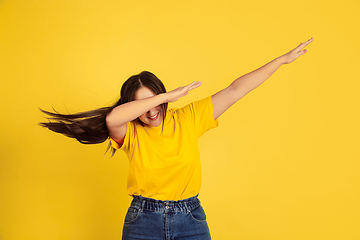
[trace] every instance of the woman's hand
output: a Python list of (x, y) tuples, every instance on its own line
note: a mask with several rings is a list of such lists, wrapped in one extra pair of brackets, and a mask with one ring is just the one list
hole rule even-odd
[(305, 47), (314, 40), (312, 38), (307, 41), (303, 43), (300, 43), (300, 45), (294, 49), (289, 52), (285, 54), (280, 57), (282, 59), (283, 63), (283, 64), (287, 64), (292, 62), (294, 61), (300, 56), (306, 53), (307, 51), (306, 49), (302, 50)]
[(181, 87), (180, 87), (176, 89), (166, 93), (166, 102), (174, 102), (181, 98), (182, 97), (188, 94), (188, 91), (192, 90), (200, 86), (201, 84), (201, 82), (192, 82), (191, 84)]

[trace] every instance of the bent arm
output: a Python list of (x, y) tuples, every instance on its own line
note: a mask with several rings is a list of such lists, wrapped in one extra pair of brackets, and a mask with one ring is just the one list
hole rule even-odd
[(119, 127), (135, 119), (146, 112), (155, 107), (165, 102), (165, 94), (160, 94), (152, 97), (142, 99), (133, 101), (120, 105), (116, 107), (108, 114), (106, 118), (106, 122), (108, 127), (113, 128)]
[(109, 136), (118, 142), (121, 142), (125, 136), (126, 132), (126, 123), (127, 123), (133, 120), (155, 107), (166, 102), (175, 102), (180, 98), (188, 94), (188, 91), (192, 90), (200, 86), (202, 84), (199, 82), (194, 82), (186, 86), (181, 87), (169, 92), (156, 95), (146, 98), (133, 101), (120, 105), (116, 107), (107, 115), (106, 120), (106, 124), (109, 131)]
[(306, 50), (302, 50), (305, 46), (309, 44), (313, 40), (312, 38), (305, 42), (300, 44), (300, 45), (289, 52), (273, 60), (261, 67), (253, 71), (238, 78), (234, 81), (226, 88), (218, 92), (212, 96), (214, 116), (214, 119), (216, 119), (222, 114), (231, 106), (236, 102), (242, 98), (251, 91), (256, 88), (260, 85), (279, 69), (281, 65), (293, 62), (295, 60), (300, 56), (307, 52)]
[(123, 139), (126, 133), (126, 123), (131, 121), (153, 108), (165, 102), (165, 94), (160, 94), (152, 97), (147, 98), (133, 101), (120, 105), (116, 107), (107, 115), (106, 120), (106, 124), (109, 131), (110, 137), (119, 142)]

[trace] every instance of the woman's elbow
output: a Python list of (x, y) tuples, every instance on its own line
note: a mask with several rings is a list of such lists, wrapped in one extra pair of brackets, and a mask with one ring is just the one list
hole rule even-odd
[(249, 91), (247, 91), (246, 86), (245, 86), (242, 84), (239, 84), (235, 85), (231, 85), (228, 87), (232, 90), (228, 91), (232, 94), (229, 95), (232, 97), (233, 102), (236, 102), (245, 96)]
[(116, 127), (118, 125), (122, 125), (120, 124), (119, 124), (119, 120), (117, 119), (116, 118), (113, 113), (114, 112), (110, 112), (106, 117), (105, 121), (108, 128)]

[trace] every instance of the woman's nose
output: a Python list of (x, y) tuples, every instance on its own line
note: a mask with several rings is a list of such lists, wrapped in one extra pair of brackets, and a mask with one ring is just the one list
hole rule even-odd
[(154, 109), (150, 109), (149, 112), (150, 116), (153, 116), (156, 112), (157, 111), (156, 108), (152, 108)]

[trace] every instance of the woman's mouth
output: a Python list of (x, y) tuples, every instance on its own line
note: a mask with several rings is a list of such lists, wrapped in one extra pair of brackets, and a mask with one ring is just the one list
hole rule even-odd
[(159, 115), (159, 113), (157, 113), (157, 114), (151, 117), (149, 117), (152, 121), (153, 119), (153, 121), (157, 119)]

